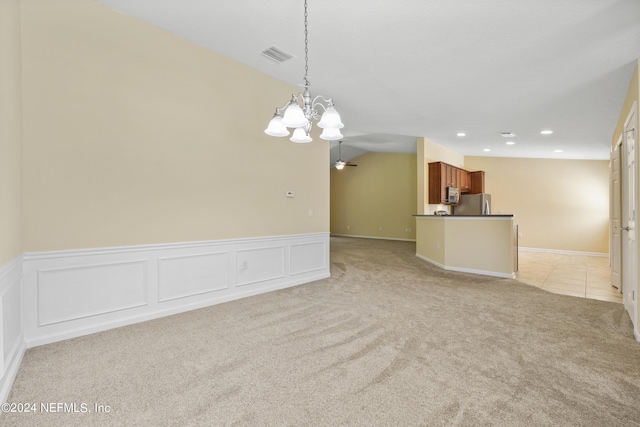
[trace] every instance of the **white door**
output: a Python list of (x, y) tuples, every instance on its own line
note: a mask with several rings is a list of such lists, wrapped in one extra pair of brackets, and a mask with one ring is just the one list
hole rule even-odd
[(620, 177), (622, 136), (621, 136), (611, 156), (610, 169), (610, 210), (611, 214), (610, 233), (610, 260), (611, 278), (610, 276), (611, 285), (621, 291), (621, 243), (621, 182)]
[(630, 316), (635, 329), (638, 327), (637, 322), (638, 269), (637, 236), (636, 224), (637, 218), (637, 182), (638, 178), (637, 174), (636, 145), (635, 128), (637, 109), (634, 108), (625, 124), (624, 133), (625, 155), (624, 162), (626, 171), (624, 176), (623, 217), (624, 221), (622, 237), (623, 241), (622, 262), (623, 266), (622, 277), (623, 298), (624, 306)]

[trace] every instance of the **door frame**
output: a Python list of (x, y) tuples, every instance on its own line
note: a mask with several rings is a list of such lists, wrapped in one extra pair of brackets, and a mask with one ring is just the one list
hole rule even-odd
[[(622, 230), (621, 218), (622, 214), (622, 204), (621, 200), (622, 188), (622, 164), (623, 136), (621, 133), (611, 153), (610, 164), (610, 222), (609, 245), (609, 255), (610, 279), (611, 285), (618, 289), (618, 293), (622, 293), (622, 238), (621, 234)], [(617, 179), (614, 179), (617, 175)]]
[[(638, 263), (639, 243), (637, 227), (638, 223), (638, 191), (640, 187), (638, 177), (638, 166), (639, 154), (637, 132), (638, 117), (637, 112), (637, 103), (635, 101), (626, 118), (622, 132), (623, 145), (622, 162), (624, 173), (621, 173), (622, 189), (621, 195), (622, 209), (622, 221), (626, 231), (622, 236), (622, 283), (623, 303), (631, 318), (636, 339), (640, 341), (640, 335), (638, 309)], [(629, 174), (629, 158), (627, 145), (628, 135), (631, 131), (634, 140), (633, 161), (634, 167)], [(634, 237), (633, 243), (629, 244), (630, 232)], [(629, 205), (634, 212), (629, 215)], [(629, 225), (633, 228), (628, 229)]]

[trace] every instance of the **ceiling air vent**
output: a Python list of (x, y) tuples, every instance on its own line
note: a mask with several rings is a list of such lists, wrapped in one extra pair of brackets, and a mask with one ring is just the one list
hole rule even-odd
[(275, 46), (272, 46), (262, 52), (261, 54), (266, 57), (276, 62), (281, 63), (287, 61), (295, 56)]
[(502, 132), (499, 134), (503, 137), (508, 138), (513, 138), (517, 136), (514, 132)]

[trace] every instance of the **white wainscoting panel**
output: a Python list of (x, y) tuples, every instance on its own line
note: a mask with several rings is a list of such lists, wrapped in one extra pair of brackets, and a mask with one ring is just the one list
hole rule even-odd
[(316, 271), (320, 271), (326, 269), (329, 261), (327, 255), (329, 252), (326, 242), (312, 242), (314, 243), (295, 244), (291, 245), (290, 252), (290, 274), (293, 275), (308, 273)]
[(72, 268), (52, 269), (43, 269), (38, 271), (37, 290), (38, 322), (39, 327), (127, 309), (147, 305), (146, 261), (138, 262), (109, 263), (92, 265), (81, 265)]
[(25, 253), (23, 263), (23, 296), (24, 342), (31, 347), (208, 306), (329, 277), (329, 233), (310, 234), (240, 239), (80, 250)]
[(22, 304), (21, 293), (21, 278), (13, 283), (1, 297), (2, 301), (2, 322), (3, 352), (2, 356), (4, 361), (10, 360), (16, 345), (22, 338), (22, 312), (21, 308)]
[(237, 286), (243, 286), (276, 279), (283, 279), (285, 274), (284, 261), (285, 246), (281, 246), (249, 249), (243, 250), (239, 250), (237, 254), (237, 267), (238, 275)]
[(221, 290), (229, 288), (229, 251), (216, 253), (160, 258), (158, 268), (159, 292), (159, 301), (163, 302)]
[(0, 341), (0, 403), (6, 402), (14, 380), (26, 349), (23, 331), (22, 294), (23, 263), (22, 255), (4, 266), (0, 266), (0, 330), (1, 334)]

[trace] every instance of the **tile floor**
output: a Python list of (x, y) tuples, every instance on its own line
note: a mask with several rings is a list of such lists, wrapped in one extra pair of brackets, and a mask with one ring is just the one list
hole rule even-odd
[(593, 256), (524, 251), (519, 251), (519, 271), (516, 279), (550, 292), (581, 297), (622, 303), (622, 296), (615, 287), (610, 285), (610, 276), (609, 259), (605, 256)]

